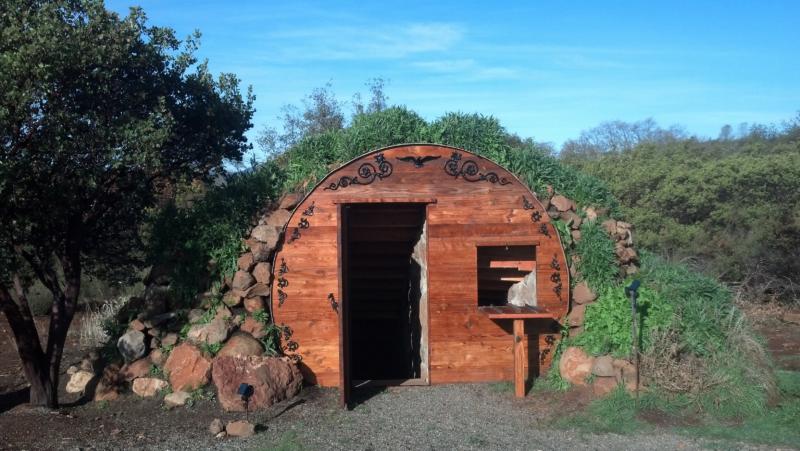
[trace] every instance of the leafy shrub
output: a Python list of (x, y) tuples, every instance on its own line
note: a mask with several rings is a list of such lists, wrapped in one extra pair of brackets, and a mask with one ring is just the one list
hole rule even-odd
[[(589, 305), (586, 310), (584, 322), (584, 332), (575, 339), (573, 343), (584, 348), (593, 355), (612, 354), (619, 357), (628, 356), (632, 354), (631, 312), (630, 301), (624, 294), (624, 289), (620, 286), (606, 288), (595, 303)], [(673, 321), (673, 310), (671, 305), (665, 302), (656, 291), (643, 286), (639, 291), (637, 324), (639, 328), (640, 349), (646, 351), (652, 343), (650, 338), (655, 331), (668, 329)]]
[(614, 284), (617, 280), (619, 275), (613, 242), (599, 221), (586, 221), (581, 226), (581, 239), (576, 243), (575, 252), (580, 258), (577, 268), (583, 279), (595, 290), (601, 290)]

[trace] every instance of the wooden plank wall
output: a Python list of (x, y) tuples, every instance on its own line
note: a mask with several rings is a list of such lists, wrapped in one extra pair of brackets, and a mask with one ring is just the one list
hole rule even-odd
[[(497, 323), (477, 311), (477, 245), (537, 243), (536, 253), (538, 305), (561, 317), (567, 314), (569, 291), (568, 267), (556, 232), (538, 201), (528, 189), (512, 175), (493, 163), (462, 150), (432, 145), (395, 146), (367, 154), (328, 175), (297, 208), (290, 219), (286, 239), (276, 257), (275, 272), (284, 261), (288, 271), (282, 276), (288, 283), (282, 290), (286, 296), (282, 305), (274, 285), (272, 296), (275, 322), (289, 326), (298, 345), (305, 377), (309, 382), (329, 386), (339, 385), (339, 342), (338, 317), (329, 300), (331, 294), (339, 303), (337, 204), (344, 202), (402, 202), (436, 200), (428, 208), (429, 367), (431, 383), (511, 380), (513, 376), (511, 322)], [(551, 358), (553, 322), (532, 320), (526, 324), (531, 372), (548, 365)], [(480, 173), (489, 179), (472, 182), (446, 174), (444, 167), (454, 152), (460, 153), (457, 168), (464, 168), (468, 160), (476, 162)], [(359, 176), (359, 167), (379, 171), (378, 154), (391, 166), (391, 174), (383, 178), (357, 178), (364, 183), (342, 186), (338, 181)], [(397, 159), (408, 157), (439, 157), (420, 166)], [(300, 237), (291, 241), (290, 236), (303, 219), (309, 227), (299, 229)], [(541, 215), (537, 223), (531, 216), (535, 210)], [(558, 295), (553, 288), (559, 283), (563, 287)], [(314, 214), (304, 215), (312, 205)], [(493, 184), (491, 173), (499, 179)], [(324, 189), (332, 184), (337, 189)]]

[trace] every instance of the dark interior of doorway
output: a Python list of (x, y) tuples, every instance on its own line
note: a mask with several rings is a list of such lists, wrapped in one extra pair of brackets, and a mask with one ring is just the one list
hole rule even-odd
[(422, 236), (425, 219), (425, 204), (392, 203), (388, 204), (353, 204), (349, 206), (347, 230), (348, 244), (347, 274), (349, 296), (350, 366), (353, 381), (395, 381), (420, 378), (420, 338), (421, 328), (419, 310), (420, 265), (412, 258), (413, 249)]

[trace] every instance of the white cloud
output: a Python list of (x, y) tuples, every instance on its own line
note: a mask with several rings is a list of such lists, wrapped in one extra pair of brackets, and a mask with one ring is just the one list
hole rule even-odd
[(431, 22), (433, 23), (415, 23), (379, 27), (357, 26), (321, 27), (269, 33), (264, 37), (266, 45), (270, 47), (270, 53), (279, 52), (280, 58), (299, 59), (345, 60), (366, 59), (401, 59), (412, 55), (446, 51), (451, 49), (464, 38), (464, 30), (456, 24)]

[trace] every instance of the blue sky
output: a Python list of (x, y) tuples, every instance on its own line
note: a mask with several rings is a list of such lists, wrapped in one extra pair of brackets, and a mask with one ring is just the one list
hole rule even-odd
[(182, 38), (198, 28), (203, 34), (199, 57), (208, 59), (213, 72), (233, 72), (254, 89), (256, 101), (255, 131), (267, 122), (275, 126), (282, 104), (299, 104), (302, 97), (329, 81), (340, 98), (348, 101), (357, 90), (366, 93), (365, 81), (376, 76), (390, 80), (386, 89), (391, 103), (405, 105), (431, 120), (451, 110), (495, 115), (509, 131), (557, 145), (604, 120), (633, 121), (651, 117), (663, 125), (680, 124), (699, 136), (716, 136), (722, 125), (745, 122), (776, 123), (795, 117), (800, 108), (800, 1), (653, 2), (466, 2), (332, 2), (108, 0), (107, 7), (125, 14), (130, 5), (141, 5), (154, 25), (171, 26)]

